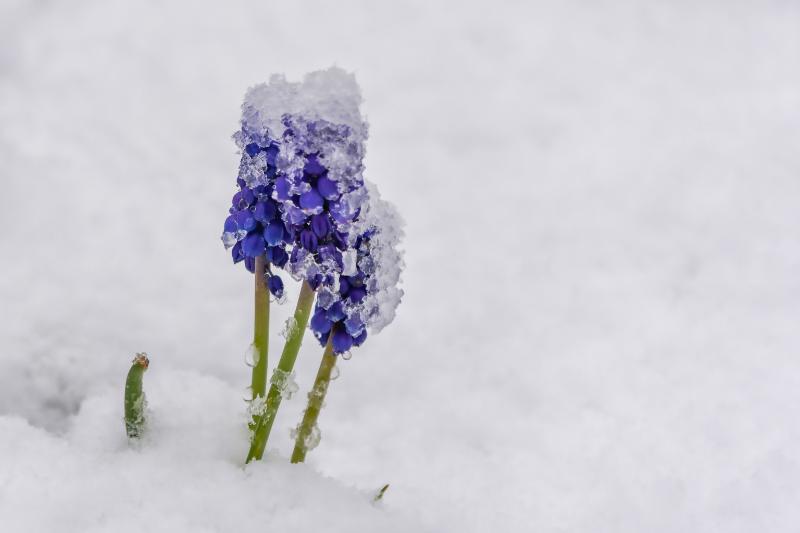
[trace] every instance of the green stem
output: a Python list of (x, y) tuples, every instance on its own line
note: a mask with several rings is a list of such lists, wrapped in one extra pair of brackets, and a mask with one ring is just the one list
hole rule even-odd
[(312, 389), (308, 396), (309, 401), (297, 434), (295, 445), (291, 459), (292, 463), (304, 462), (309, 446), (309, 442), (316, 427), (318, 417), (324, 401), (331, 378), (331, 374), (336, 362), (336, 357), (333, 352), (331, 335), (327, 345)]
[(266, 283), (265, 275), (267, 266), (266, 257), (262, 255), (256, 258), (255, 263), (254, 338), (252, 347), (254, 360), (251, 383), (252, 399), (265, 396), (266, 391), (268, 356), (269, 314), (270, 308), (269, 293)]
[(146, 400), (143, 390), (142, 381), (143, 375), (149, 365), (149, 361), (146, 354), (140, 352), (134, 359), (127, 376), (124, 395), (124, 405), (126, 433), (129, 438), (138, 438), (143, 434), (145, 422), (145, 418), (144, 413), (146, 405)]
[(287, 380), (293, 369), (297, 357), (313, 306), (314, 296), (314, 291), (308, 283), (304, 282), (301, 289), (293, 319), (294, 323), (287, 331), (286, 341), (276, 370), (273, 374), (272, 382), (268, 393), (265, 412), (257, 421), (246, 462), (248, 463), (252, 460), (260, 460), (263, 455), (275, 418), (283, 397), (283, 392)]

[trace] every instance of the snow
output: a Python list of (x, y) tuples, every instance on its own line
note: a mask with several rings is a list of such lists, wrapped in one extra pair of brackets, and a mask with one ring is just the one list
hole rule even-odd
[[(113, 0), (60, 3), (0, 2), (0, 303), (0, 527), (5, 532), (314, 530), (459, 532), (794, 532), (800, 517), (800, 366), (798, 362), (800, 182), (800, 9), (794, 2), (501, 2), (257, 2), (134, 4)], [(232, 265), (218, 238), (222, 215), (228, 207), (239, 160), (231, 140), (246, 89), (280, 71), (291, 81), (334, 64), (357, 74), (371, 128), (364, 173), (405, 218), (404, 301), (394, 322), (339, 364), (341, 375), (331, 386), (319, 421), (322, 439), (304, 466), (289, 466), (290, 440), (322, 353), (308, 334), (295, 369), (299, 392), (278, 414), (267, 462), (244, 469), (247, 372), (242, 355), (250, 342), (252, 278)], [(144, 378), (152, 435), (136, 449), (126, 447), (121, 416), (123, 382), (133, 354), (146, 350), (152, 362)], [(299, 286), (287, 282), (287, 304), (272, 309), (271, 357), (280, 350), (280, 327), (291, 313)], [(376, 509), (371, 498), (387, 482), (391, 486)]]
[(403, 254), (401, 247), (404, 222), (394, 205), (382, 198), (376, 185), (367, 182), (368, 199), (363, 208), (358, 224), (357, 234), (370, 233), (369, 244), (364, 246), (366, 255), (359, 260), (360, 270), (368, 275), (366, 285), (369, 293), (361, 304), (352, 309), (348, 309), (348, 317), (355, 315), (356, 323), (370, 328), (373, 334), (377, 334), (394, 320), (404, 292), (399, 286), (401, 281), (401, 274), (404, 267)]
[(366, 126), (360, 113), (361, 94), (353, 73), (349, 73), (338, 67), (331, 67), (327, 69), (311, 72), (305, 75), (302, 82), (288, 82), (283, 74), (272, 74), (269, 83), (258, 84), (247, 91), (242, 109), (243, 113), (242, 120), (243, 127), (249, 131), (276, 139), (282, 139), (286, 127), (281, 118), (288, 114), (301, 117), (309, 121), (325, 121), (333, 124), (349, 126), (356, 138), (366, 138)]
[(120, 432), (119, 390), (110, 386), (85, 399), (68, 432), (60, 436), (32, 426), (19, 416), (0, 417), (0, 448), (7, 458), (0, 465), (0, 477), (4, 482), (0, 511), (4, 531), (158, 532), (191, 531), (256, 531), (269, 525), (279, 531), (381, 531), (404, 532), (421, 527), (412, 519), (386, 510), (371, 501), (380, 488), (354, 490), (303, 465), (291, 465), (282, 457), (269, 456), (264, 464), (241, 468), (241, 451), (248, 441), (240, 390), (211, 376), (181, 371), (155, 372), (158, 361), (153, 361), (152, 375), (144, 375), (152, 410), (148, 417), (149, 435), (139, 446), (130, 447)]

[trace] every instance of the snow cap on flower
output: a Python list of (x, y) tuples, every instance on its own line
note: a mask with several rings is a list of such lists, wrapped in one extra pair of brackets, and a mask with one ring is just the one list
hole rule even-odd
[(377, 189), (373, 184), (367, 184), (369, 198), (362, 207), (360, 215), (353, 225), (354, 236), (353, 245), (345, 252), (348, 256), (342, 263), (342, 270), (337, 283), (324, 281), (318, 293), (317, 304), (309, 325), (322, 345), (330, 340), (336, 354), (347, 352), (353, 346), (359, 346), (367, 339), (367, 329), (372, 333), (378, 333), (393, 320), (404, 291), (399, 286), (403, 265), (402, 251), (398, 248), (403, 235), (401, 217), (392, 204), (381, 199)]
[[(314, 287), (338, 282), (344, 255), (353, 245), (353, 228), (367, 195), (362, 175), (367, 126), (360, 113), (361, 95), (353, 75), (336, 67), (307, 74), (302, 82), (288, 82), (282, 75), (273, 75), (268, 84), (260, 84), (248, 90), (242, 108), (241, 130), (233, 136), (242, 153), (237, 183), (239, 187), (224, 226), (222, 240), (232, 251), (234, 262), (244, 261), (247, 268), (252, 271), (255, 257), (265, 255), (270, 264), (286, 269), (295, 279), (308, 281)], [(282, 292), (282, 282), (270, 274), (272, 294)]]

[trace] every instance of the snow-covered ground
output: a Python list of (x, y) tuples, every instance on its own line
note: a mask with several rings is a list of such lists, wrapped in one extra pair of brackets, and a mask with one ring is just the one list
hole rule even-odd
[[(0, 6), (0, 458), (0, 531), (7, 532), (68, 531), (304, 531), (580, 532), (795, 532), (800, 519), (800, 6), (794, 2), (216, 2), (3, 2)], [(279, 71), (293, 78), (334, 63), (357, 73), (371, 127), (366, 174), (407, 219), (405, 297), (395, 322), (343, 363), (320, 420), (324, 440), (301, 468), (286, 464), (303, 394), (284, 404), (266, 464), (241, 469), (248, 439), (243, 424), (248, 371), (243, 358), (251, 336), (251, 280), (225, 253), (218, 238), (234, 186), (238, 160), (232, 140), (245, 89)], [(152, 432), (139, 450), (126, 447), (121, 419), (122, 387), (132, 354), (143, 349), (151, 355), (145, 383), (152, 410)], [(309, 388), (321, 350), (307, 341), (296, 368), (302, 392)], [(291, 302), (273, 314), (273, 354), (280, 343), (278, 322), (290, 314)], [(371, 494), (386, 482), (392, 484), (380, 506), (370, 504)]]

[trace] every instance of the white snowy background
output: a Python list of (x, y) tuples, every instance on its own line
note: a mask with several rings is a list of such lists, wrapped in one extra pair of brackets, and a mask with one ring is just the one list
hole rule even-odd
[[(67, 2), (2, 0), (0, 9), (0, 530), (4, 532), (249, 531), (631, 532), (795, 532), (800, 521), (800, 5), (793, 1), (645, 2)], [(267, 463), (244, 470), (245, 354), (252, 328), (252, 280), (222, 247), (219, 238), (239, 162), (232, 140), (246, 88), (279, 71), (291, 78), (335, 64), (357, 73), (371, 127), (366, 174), (407, 219), (405, 298), (395, 322), (343, 363), (320, 418), (323, 440), (305, 466), (291, 467), (288, 428), (296, 424), (321, 351), (308, 336), (296, 369), (301, 392), (280, 412)], [(139, 450), (126, 446), (121, 418), (123, 380), (135, 351), (152, 356), (145, 383), (152, 411), (150, 437)], [(288, 316), (297, 287), (292, 283), (288, 303), (273, 314), (272, 354), (279, 350), (279, 322)], [(371, 506), (370, 494), (390, 482), (383, 505)]]

